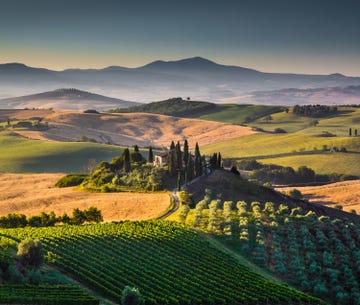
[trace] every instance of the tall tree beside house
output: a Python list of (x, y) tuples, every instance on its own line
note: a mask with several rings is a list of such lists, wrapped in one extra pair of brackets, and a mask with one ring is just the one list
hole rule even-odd
[(187, 182), (191, 181), (194, 177), (194, 162), (192, 158), (190, 157), (187, 164), (186, 169), (186, 182)]
[(123, 169), (125, 172), (129, 172), (131, 168), (130, 159), (130, 152), (128, 148), (126, 148), (123, 153)]
[(175, 144), (173, 140), (170, 145), (170, 151), (175, 149)]
[(147, 162), (149, 163), (153, 163), (154, 159), (153, 150), (152, 152), (152, 147), (150, 146), (149, 148)]
[(168, 170), (169, 174), (172, 176), (174, 176), (176, 173), (176, 159), (175, 146), (173, 141), (171, 144), (169, 153), (167, 158)]
[(183, 159), (185, 167), (187, 167), (189, 160), (189, 149), (188, 142), (185, 138), (184, 145)]
[(175, 147), (175, 160), (176, 168), (178, 169), (182, 169), (182, 156), (181, 147), (179, 141), (178, 141)]
[(221, 168), (222, 166), (222, 157), (220, 151), (217, 156), (217, 168)]
[(197, 177), (201, 176), (202, 174), (202, 163), (201, 156), (198, 143), (196, 143), (195, 150), (194, 172), (194, 176)]

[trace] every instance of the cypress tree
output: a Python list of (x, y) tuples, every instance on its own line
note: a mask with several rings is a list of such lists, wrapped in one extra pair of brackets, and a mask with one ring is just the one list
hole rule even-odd
[(128, 148), (126, 148), (123, 153), (123, 161), (124, 159), (123, 165), (123, 169), (125, 172), (129, 172), (131, 168), (130, 161), (130, 152)]
[(184, 145), (183, 159), (185, 166), (186, 167), (189, 161), (189, 149), (188, 142), (185, 138)]
[(188, 161), (188, 163), (186, 167), (186, 178), (187, 182), (191, 181), (194, 177), (194, 162), (192, 158), (190, 157)]
[(139, 152), (139, 149), (138, 145), (134, 145), (134, 152)]
[(217, 159), (217, 168), (221, 168), (222, 166), (222, 157), (219, 151)]
[(195, 157), (194, 172), (194, 176), (197, 177), (201, 176), (202, 174), (202, 163), (201, 156), (198, 143), (196, 143), (195, 150)]
[(175, 160), (176, 168), (178, 169), (182, 169), (182, 154), (180, 144), (178, 141), (175, 147)]
[(150, 145), (148, 153), (148, 157), (147, 162), (149, 163), (153, 163), (154, 159), (152, 148)]
[(168, 171), (171, 176), (174, 176), (176, 172), (175, 154), (175, 152), (174, 150), (170, 150), (169, 153), (167, 160), (168, 167)]
[(349, 135), (351, 138), (352, 134), (352, 128), (349, 128)]
[(170, 151), (175, 149), (175, 144), (173, 140), (170, 145)]

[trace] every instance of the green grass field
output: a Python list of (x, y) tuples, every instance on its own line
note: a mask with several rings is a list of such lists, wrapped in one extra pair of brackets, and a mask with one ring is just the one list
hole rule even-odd
[(206, 113), (202, 113), (197, 116), (191, 116), (200, 119), (221, 122), (233, 124), (243, 124), (252, 118), (260, 117), (264, 116), (268, 114), (272, 114), (278, 111), (281, 111), (281, 107), (275, 106), (251, 105), (223, 104), (225, 105), (216, 105), (215, 108), (210, 110)]
[(269, 134), (259, 133), (235, 139), (208, 145), (201, 148), (201, 152), (207, 154), (218, 151), (226, 158), (238, 158), (264, 156), (275, 156), (281, 154), (290, 154), (296, 152), (319, 150), (322, 150), (324, 145), (330, 148), (335, 146), (339, 148), (344, 147), (349, 151), (360, 151), (360, 137), (354, 138), (356, 137), (316, 137), (300, 133), (284, 134)]
[(360, 177), (360, 153), (355, 154), (347, 153), (328, 153), (324, 154), (317, 154), (305, 155), (289, 156), (277, 158), (268, 158), (259, 160), (260, 162), (268, 164), (276, 164), (284, 166), (289, 166), (295, 169), (301, 166), (306, 166), (312, 168), (316, 173), (321, 174), (329, 174), (334, 173), (344, 174), (355, 175)]
[(110, 160), (115, 156), (122, 154), (123, 148), (109, 145), (104, 145), (91, 143), (65, 142), (54, 142), (38, 140), (31, 140), (12, 133), (0, 133), (0, 172), (11, 172), (15, 173), (26, 172), (83, 172), (87, 170), (89, 164), (89, 160), (94, 159), (98, 162), (105, 160)]
[[(340, 107), (337, 114), (328, 117), (320, 118), (312, 118), (293, 115), (291, 107), (289, 113), (283, 112), (275, 113), (270, 116), (274, 119), (268, 122), (263, 118), (261, 118), (249, 124), (249, 125), (261, 128), (267, 131), (273, 131), (277, 128), (281, 128), (288, 132), (296, 132), (300, 131), (305, 134), (314, 135), (320, 134), (325, 131), (335, 134), (336, 136), (343, 137), (348, 135), (348, 131), (350, 127), (359, 129), (359, 135), (360, 133), (360, 108), (346, 107)], [(315, 127), (311, 126), (311, 123), (316, 120), (320, 123)]]
[(43, 245), (48, 261), (66, 271), (79, 281), (119, 303), (121, 293), (125, 286), (138, 287), (145, 299), (145, 304), (151, 305), (170, 304), (176, 305), (225, 304), (324, 304), (320, 300), (300, 292), (294, 289), (263, 277), (241, 263), (233, 256), (215, 247), (195, 231), (174, 222), (162, 221), (147, 221), (143, 222), (131, 222), (113, 223), (79, 226), (68, 226), (41, 228), (9, 229), (0, 230), (1, 238), (13, 238), (18, 241), (27, 238), (39, 239)]

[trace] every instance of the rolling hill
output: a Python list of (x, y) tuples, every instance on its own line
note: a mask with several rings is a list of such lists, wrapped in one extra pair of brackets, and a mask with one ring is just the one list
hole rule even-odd
[(12, 130), (26, 137), (34, 139), (46, 139), (58, 141), (78, 141), (85, 137), (92, 139), (100, 143), (108, 143), (122, 145), (132, 145), (136, 144), (143, 147), (150, 145), (157, 147), (168, 146), (171, 141), (182, 141), (187, 138), (192, 147), (197, 141), (201, 145), (213, 143), (220, 140), (236, 138), (254, 133), (251, 128), (222, 123), (194, 119), (178, 118), (163, 115), (140, 113), (123, 113), (119, 114), (101, 113), (84, 113), (79, 111), (39, 110), (0, 110), (0, 116), (6, 125), (7, 117), (11, 120), (28, 119), (35, 117), (41, 117), (43, 122), (48, 122), (49, 129), (43, 131), (14, 129)]
[(35, 94), (24, 96), (2, 99), (0, 101), (0, 108), (45, 108), (66, 109), (81, 110), (90, 109), (105, 110), (114, 107), (122, 107), (124, 108), (140, 104), (138, 103), (125, 101), (115, 98), (113, 98), (76, 89), (72, 88), (65, 89), (59, 89), (51, 91)]
[[(113, 66), (102, 69), (69, 69), (61, 71), (54, 71), (45, 69), (29, 67), (23, 64), (11, 63), (0, 65), (0, 91), (3, 97), (22, 95), (43, 91), (47, 91), (53, 88), (75, 87), (101, 94), (119, 97), (128, 100), (147, 102), (159, 99), (165, 99), (171, 96), (189, 96), (195, 100), (206, 100), (224, 103), (236, 102), (241, 103), (249, 103), (248, 98), (252, 96), (251, 92), (260, 91), (276, 90), (290, 88), (302, 89), (335, 87), (358, 86), (360, 82), (360, 77), (349, 77), (339, 74), (317, 75), (266, 73), (243, 67), (223, 65), (200, 57), (194, 57), (175, 61), (156, 61), (138, 68), (129, 68)], [(262, 94), (257, 101), (253, 99), (251, 103), (264, 103)], [(276, 103), (276, 99), (271, 99), (271, 93), (265, 104)], [(348, 103), (339, 98), (336, 103)], [(293, 102), (285, 100), (287, 105)]]
[(186, 100), (179, 97), (165, 100), (122, 109), (121, 108), (110, 110), (110, 112), (115, 113), (142, 112), (168, 115), (187, 118), (196, 118), (205, 120), (221, 122), (233, 124), (244, 124), (270, 114), (284, 111), (285, 107), (277, 106), (253, 105), (223, 104), (216, 104), (207, 102)]

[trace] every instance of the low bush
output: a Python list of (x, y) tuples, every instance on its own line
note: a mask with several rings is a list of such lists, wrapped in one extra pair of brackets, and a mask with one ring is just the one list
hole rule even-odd
[(56, 182), (55, 187), (63, 188), (64, 187), (78, 186), (79, 185), (88, 177), (88, 175), (78, 174), (70, 174), (63, 177)]

